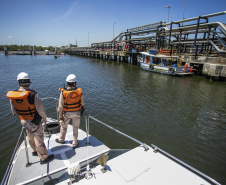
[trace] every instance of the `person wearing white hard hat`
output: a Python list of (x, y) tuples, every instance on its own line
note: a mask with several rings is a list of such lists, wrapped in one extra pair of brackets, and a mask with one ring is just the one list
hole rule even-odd
[(16, 116), (20, 118), (22, 126), (24, 126), (26, 129), (27, 134), (29, 143), (32, 149), (32, 155), (35, 156), (39, 156), (40, 160), (40, 164), (43, 164), (49, 162), (54, 156), (53, 154), (49, 155), (46, 147), (44, 143), (44, 139), (43, 128), (41, 123), (41, 119), (46, 125), (46, 115), (44, 105), (41, 100), (38, 99), (38, 95), (36, 91), (29, 89), (30, 83), (31, 85), (30, 79), (28, 74), (24, 72), (22, 72), (17, 76), (17, 80), (18, 82), (20, 87), (18, 90), (14, 91), (9, 91), (6, 95), (10, 100), (11, 110), (14, 116)]
[(67, 127), (70, 120), (72, 120), (73, 132), (73, 137), (72, 148), (75, 149), (78, 145), (78, 130), (80, 123), (80, 119), (83, 114), (84, 110), (85, 110), (84, 105), (82, 89), (76, 87), (77, 80), (75, 74), (71, 74), (67, 76), (66, 80), (67, 84), (67, 88), (60, 88), (61, 93), (60, 93), (58, 109), (59, 114), (59, 118), (61, 125), (60, 131), (60, 135), (58, 139), (56, 139), (56, 143), (64, 144), (67, 130)]

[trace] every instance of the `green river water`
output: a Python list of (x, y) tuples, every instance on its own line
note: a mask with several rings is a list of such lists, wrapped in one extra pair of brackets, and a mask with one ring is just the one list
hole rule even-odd
[[(25, 56), (20, 56), (16, 55), (6, 56), (0, 52), (0, 72), (1, 76), (0, 81), (1, 88), (0, 105), (0, 115), (1, 119), (0, 124), (0, 136), (1, 140), (0, 151), (0, 179), (2, 179), (12, 154), (21, 130), (21, 125), (18, 119), (12, 116), (10, 109), (9, 100), (6, 96), (7, 91), (18, 89), (18, 84), (15, 77), (21, 72), (27, 72), (31, 78), (31, 88), (37, 91), (40, 98), (49, 97), (59, 98), (59, 88), (62, 87), (68, 74), (74, 73), (77, 77), (77, 86), (83, 89), (86, 112), (96, 118), (148, 145), (154, 144), (214, 179), (220, 183), (225, 184), (226, 180), (226, 88), (226, 82), (215, 82), (208, 80), (201, 76), (181, 77), (175, 77), (153, 73), (141, 70), (139, 66), (99, 59), (79, 57), (66, 55), (55, 59), (53, 55)], [(132, 148), (137, 146), (137, 144), (98, 125), (90, 124), (90, 134), (95, 136), (105, 144), (111, 148), (115, 149), (124, 148)], [(56, 118), (55, 103), (48, 100), (44, 102), (46, 110), (48, 116)], [(84, 128), (84, 119), (83, 117), (80, 128)]]

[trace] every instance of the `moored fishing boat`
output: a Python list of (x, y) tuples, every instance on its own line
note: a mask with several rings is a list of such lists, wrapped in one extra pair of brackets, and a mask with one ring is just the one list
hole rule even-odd
[[(85, 113), (86, 132), (80, 129), (78, 138), (79, 146), (75, 149), (71, 148), (73, 133), (72, 125), (68, 125), (66, 142), (63, 144), (56, 143), (55, 140), (59, 135), (59, 121), (51, 118), (47, 118), (47, 126), (45, 129), (45, 143), (50, 154), (54, 154), (54, 160), (46, 164), (40, 165), (38, 157), (29, 155), (30, 147), (26, 139), (20, 142), (24, 135), (24, 129), (22, 129), (18, 142), (6, 172), (1, 184), (78, 184), (90, 184), (94, 185), (107, 184), (133, 184), (137, 185), (144, 184), (190, 184), (219, 184), (218, 182), (187, 164), (164, 151), (153, 144), (149, 146), (142, 142), (118, 130)], [(126, 137), (136, 142), (138, 146), (132, 149), (111, 149), (102, 142), (89, 134), (89, 127), (98, 123)]]
[(177, 76), (185, 76), (192, 75), (194, 69), (187, 66), (187, 64), (186, 63), (183, 67), (182, 62), (182, 60), (177, 56), (171, 56), (159, 54), (155, 53), (156, 54), (150, 53), (152, 54), (145, 52), (140, 52), (142, 56), (140, 57), (139, 58), (140, 65), (141, 69), (146, 70), (151, 72), (155, 72), (168, 75)]

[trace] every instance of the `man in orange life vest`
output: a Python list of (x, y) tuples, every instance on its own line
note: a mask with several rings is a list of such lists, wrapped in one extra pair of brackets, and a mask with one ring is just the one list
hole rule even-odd
[(6, 95), (10, 100), (11, 110), (14, 116), (16, 116), (20, 118), (22, 126), (23, 126), (27, 129), (26, 130), (28, 137), (29, 142), (32, 149), (32, 155), (35, 156), (39, 156), (40, 158), (40, 164), (44, 164), (48, 162), (54, 158), (53, 154), (49, 155), (46, 147), (44, 143), (44, 139), (43, 128), (41, 123), (41, 119), (43, 119), (43, 121), (46, 125), (46, 115), (45, 111), (44, 106), (41, 100), (38, 99), (38, 94), (34, 90), (30, 89), (29, 88), (31, 82), (29, 77), (27, 73), (23, 72), (22, 72), (17, 76), (17, 80), (18, 82), (20, 87), (18, 90), (14, 91), (9, 91)]
[(60, 95), (58, 108), (59, 114), (59, 118), (61, 125), (60, 131), (60, 135), (58, 139), (55, 141), (62, 144), (65, 143), (65, 138), (69, 121), (72, 120), (73, 130), (73, 137), (72, 148), (75, 149), (79, 143), (78, 142), (78, 130), (80, 123), (80, 117), (83, 113), (85, 109), (84, 104), (82, 90), (81, 88), (77, 88), (76, 85), (77, 82), (75, 74), (71, 74), (67, 76), (66, 80), (67, 84), (67, 88), (61, 88), (60, 91), (61, 91)]

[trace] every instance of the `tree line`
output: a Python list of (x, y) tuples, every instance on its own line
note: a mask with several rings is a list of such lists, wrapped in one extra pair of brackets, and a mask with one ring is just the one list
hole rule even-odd
[[(33, 51), (33, 46), (27, 45), (0, 45), (0, 51), (4, 51), (4, 46), (6, 46), (8, 51), (30, 51), (30, 47), (31, 47)], [(46, 47), (40, 46), (35, 46), (35, 50), (38, 51), (44, 51), (46, 50), (54, 52), (55, 51), (55, 47), (51, 46)]]

